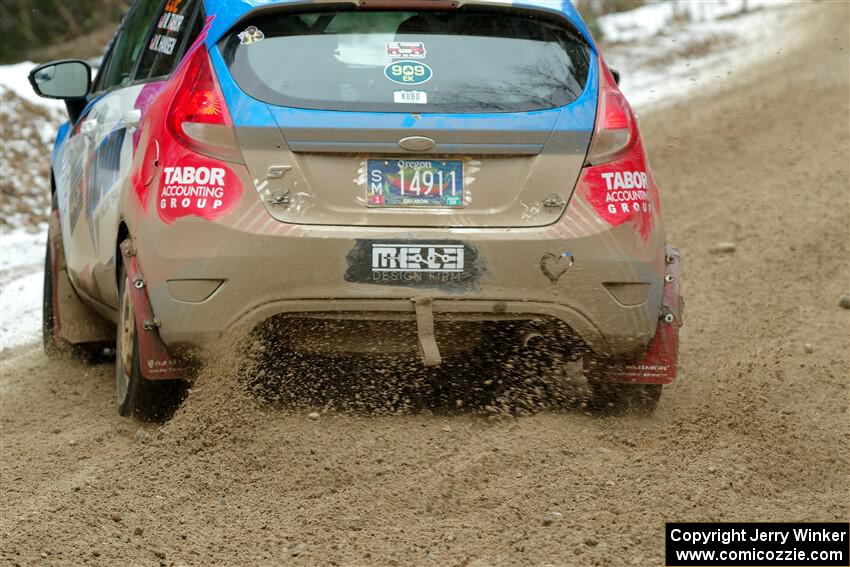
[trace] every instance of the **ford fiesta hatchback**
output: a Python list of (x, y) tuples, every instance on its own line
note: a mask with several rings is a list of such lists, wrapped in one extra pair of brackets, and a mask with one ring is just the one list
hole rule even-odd
[(666, 244), (656, 183), (651, 173), (634, 114), (572, 4), (537, 0), (408, 1), (142, 0), (134, 3), (110, 44), (93, 81), (87, 63), (68, 59), (36, 67), (29, 77), (38, 95), (65, 100), (70, 120), (59, 129), (51, 161), (52, 205), (44, 289), (44, 345), (48, 351), (114, 343), (119, 412), (151, 417), (170, 402), (213, 338), (272, 322), (303, 327), (291, 346), (322, 352), (418, 352), (425, 367), (486, 344), (497, 350), (505, 346), (486, 338), (494, 324), (511, 323), (517, 342), (543, 338), (581, 358), (596, 403), (651, 412), (664, 384), (675, 379), (681, 310), (678, 252)]

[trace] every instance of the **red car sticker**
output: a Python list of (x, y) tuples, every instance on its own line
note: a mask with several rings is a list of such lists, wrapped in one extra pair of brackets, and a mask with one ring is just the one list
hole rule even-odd
[(230, 168), (219, 162), (188, 157), (174, 165), (164, 164), (160, 181), (157, 198), (157, 210), (161, 219), (166, 223), (170, 223), (181, 217), (190, 216), (197, 216), (210, 221), (219, 217), (233, 207), (242, 195), (243, 187), (239, 178)]
[(409, 59), (424, 59), (427, 53), (423, 42), (386, 42), (386, 53), (390, 58)]
[(647, 238), (655, 226), (655, 218), (658, 213), (659, 201), (657, 188), (651, 174), (647, 169), (642, 155), (642, 148), (638, 147), (620, 160), (587, 168), (583, 174), (580, 193), (594, 208), (599, 216), (611, 226), (617, 226), (629, 220), (643, 237)]

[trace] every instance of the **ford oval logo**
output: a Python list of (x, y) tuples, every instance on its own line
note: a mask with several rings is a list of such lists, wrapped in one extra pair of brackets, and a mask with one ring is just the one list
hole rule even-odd
[(435, 140), (422, 136), (412, 136), (401, 139), (398, 143), (401, 148), (410, 151), (427, 151), (434, 147), (436, 144)]
[(416, 85), (424, 83), (431, 79), (433, 73), (430, 67), (424, 63), (416, 62), (393, 62), (386, 66), (384, 71), (387, 78), (396, 83), (404, 85)]

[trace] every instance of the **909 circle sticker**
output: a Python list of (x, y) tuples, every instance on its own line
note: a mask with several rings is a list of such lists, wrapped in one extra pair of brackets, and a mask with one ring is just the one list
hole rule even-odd
[(430, 80), (433, 76), (433, 72), (429, 66), (423, 63), (417, 62), (393, 62), (386, 66), (384, 72), (386, 77), (390, 80), (398, 84), (407, 85), (415, 85), (422, 84)]
[(386, 53), (390, 58), (403, 59), (424, 59), (427, 53), (424, 42), (386, 42)]

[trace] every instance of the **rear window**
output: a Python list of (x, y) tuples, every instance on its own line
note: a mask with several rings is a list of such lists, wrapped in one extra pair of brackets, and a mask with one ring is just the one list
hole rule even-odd
[(337, 11), (265, 14), (240, 25), (221, 40), (220, 47), (227, 65), (240, 88), (253, 97), (272, 104), (299, 108), (356, 111), (476, 113), (533, 111), (561, 107), (580, 97), (588, 76), (588, 47), (576, 34), (559, 23), (540, 16), (517, 12), (463, 11)]

